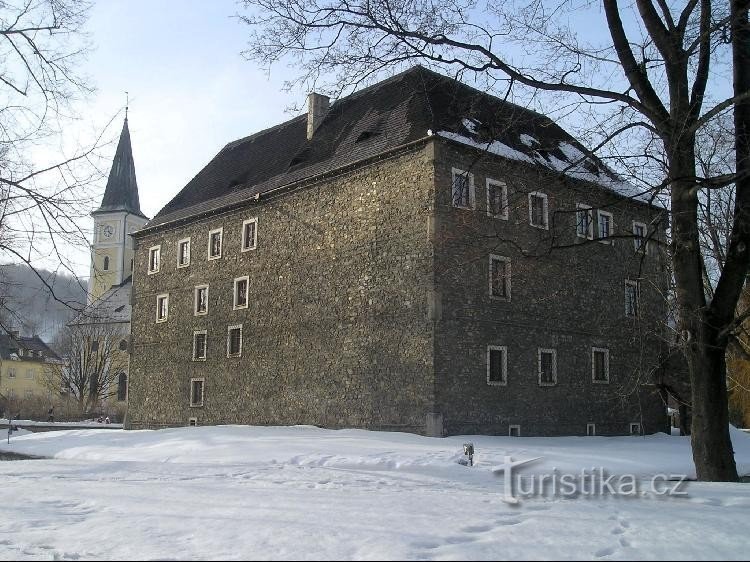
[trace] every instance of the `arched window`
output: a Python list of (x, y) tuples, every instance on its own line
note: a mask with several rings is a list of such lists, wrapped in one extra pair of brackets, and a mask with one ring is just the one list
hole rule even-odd
[(120, 373), (118, 377), (117, 400), (120, 401), (125, 401), (127, 397), (127, 375), (124, 373)]
[(109, 261), (110, 261), (108, 256), (105, 256), (104, 259), (103, 265), (103, 269), (104, 271), (108, 271), (109, 269)]

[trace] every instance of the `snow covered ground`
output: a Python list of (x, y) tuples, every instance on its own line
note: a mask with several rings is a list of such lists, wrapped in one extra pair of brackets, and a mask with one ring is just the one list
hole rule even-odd
[[(658, 495), (650, 486), (654, 474), (693, 474), (688, 439), (663, 435), (644, 437), (541, 438), (461, 437), (434, 439), (405, 434), (351, 430), (331, 431), (307, 427), (261, 427), (228, 426), (129, 432), (87, 429), (21, 435), (1, 444), (0, 450), (51, 457), (47, 460), (0, 462), (0, 494), (3, 518), (0, 533), (0, 559), (421, 559), (747, 559), (749, 552), (750, 484), (689, 483), (681, 496)], [(525, 498), (515, 505), (505, 493), (504, 479), (492, 470), (504, 464), (508, 455), (517, 461), (543, 457), (516, 470), (529, 482), (541, 474), (575, 474), (600, 468), (615, 476), (633, 475), (638, 478), (638, 494), (566, 497), (562, 494)], [(732, 432), (740, 472), (750, 474), (750, 434)], [(474, 468), (458, 465), (466, 441), (473, 441), (476, 452)]]

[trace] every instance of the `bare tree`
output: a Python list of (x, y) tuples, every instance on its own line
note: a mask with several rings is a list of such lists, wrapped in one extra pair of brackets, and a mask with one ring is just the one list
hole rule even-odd
[[(102, 177), (98, 164), (100, 139), (82, 145), (74, 145), (62, 136), (62, 132), (75, 116), (74, 104), (91, 91), (80, 71), (82, 58), (87, 50), (87, 40), (82, 28), (91, 5), (88, 0), (20, 0), (0, 3), (0, 261), (25, 264), (37, 273), (40, 260), (59, 263), (60, 268), (73, 274), (69, 251), (70, 246), (88, 247), (87, 237), (80, 226), (94, 204), (92, 185)], [(51, 295), (55, 294), (46, 277), (40, 273), (39, 278)]]
[(121, 375), (126, 372), (128, 363), (127, 348), (122, 343), (127, 336), (111, 324), (91, 322), (83, 324), (72, 324), (66, 330), (61, 340), (61, 348), (59, 352), (65, 357), (62, 364), (51, 365), (46, 377), (45, 384), (50, 391), (67, 393), (69, 398), (76, 402), (81, 415), (88, 413), (99, 406), (101, 402), (113, 397), (117, 394)]
[[(419, 60), (470, 75), (494, 90), (542, 105), (554, 98), (557, 107), (589, 118), (578, 133), (644, 193), (669, 196), (672, 229), (670, 246), (674, 270), (679, 326), (691, 376), (693, 414), (692, 429), (693, 457), (700, 480), (737, 480), (737, 475), (728, 423), (725, 350), (738, 324), (736, 309), (750, 259), (750, 26), (748, 22), (748, 0), (735, 0), (717, 6), (710, 0), (687, 0), (669, 3), (662, 0), (583, 2), (445, 0), (243, 0), (248, 11), (239, 17), (252, 26), (247, 56), (268, 64), (288, 59), (301, 70), (297, 82), (309, 86), (327, 79), (335, 94), (370, 80), (385, 69)], [(713, 291), (707, 291), (698, 217), (700, 194), (735, 183), (735, 198), (728, 241)], [(735, 169), (732, 178), (701, 176), (696, 152), (697, 135), (717, 117), (729, 111), (734, 113)], [(579, 30), (607, 30), (607, 38), (596, 40)], [(722, 89), (722, 83), (734, 84), (731, 92)]]

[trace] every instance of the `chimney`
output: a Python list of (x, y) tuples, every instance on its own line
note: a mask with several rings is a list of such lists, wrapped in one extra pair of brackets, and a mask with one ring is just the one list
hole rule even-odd
[(316, 130), (322, 122), (329, 108), (330, 98), (324, 95), (313, 92), (308, 95), (307, 140), (312, 138)]

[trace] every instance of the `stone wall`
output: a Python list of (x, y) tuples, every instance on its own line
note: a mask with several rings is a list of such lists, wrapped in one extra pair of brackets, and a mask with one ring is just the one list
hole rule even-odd
[[(186, 425), (191, 417), (199, 424), (313, 424), (328, 427), (362, 427), (425, 432), (426, 415), (433, 411), (432, 325), (428, 320), (428, 294), (432, 284), (432, 251), (428, 234), (430, 207), (435, 195), (431, 146), (422, 146), (276, 197), (263, 197), (243, 208), (187, 224), (138, 235), (134, 281), (133, 337), (127, 426), (132, 428)], [(249, 275), (249, 308), (233, 311), (233, 279)], [(241, 230), (244, 219), (258, 218), (258, 241), (256, 250), (241, 251)], [(227, 328), (238, 323), (243, 325), (242, 357), (227, 358)], [(194, 286), (209, 284), (209, 308), (207, 316), (193, 315)], [(208, 330), (207, 361), (192, 361), (193, 330)], [(207, 260), (208, 231), (223, 227), (223, 250), (221, 259)], [(190, 379), (205, 377), (204, 407), (190, 407)], [(177, 241), (191, 238), (191, 264), (177, 269)], [(161, 265), (159, 273), (147, 275), (148, 248), (161, 244)], [(155, 323), (157, 295), (169, 293), (169, 315), (166, 322)]]
[[(435, 324), (436, 411), (442, 412), (447, 433), (487, 433), (508, 434), (510, 425), (520, 425), (522, 435), (586, 434), (588, 422), (596, 424), (596, 434), (628, 434), (631, 422), (640, 422), (646, 432), (667, 430), (665, 409), (649, 376), (662, 346), (666, 308), (663, 297), (666, 279), (664, 249), (652, 242), (646, 255), (636, 253), (632, 236), (632, 220), (650, 223), (660, 217), (654, 208), (541, 169), (491, 156), (453, 143), (441, 142), (436, 149), (436, 212), (435, 225), (436, 309), (442, 312)], [(576, 202), (608, 210), (614, 217), (614, 245), (576, 238)], [(489, 254), (511, 258), (511, 300), (507, 302), (489, 298)], [(451, 171), (453, 167), (472, 172), (476, 191), (475, 210), (456, 209), (451, 204)], [(487, 177), (507, 182), (509, 195), (509, 220), (487, 217), (486, 186)], [(508, 377), (506, 386), (490, 386), (487, 382), (487, 349), (489, 345), (508, 347)], [(528, 193), (541, 190), (549, 196), (550, 230), (543, 230), (529, 225)], [(557, 385), (539, 386), (537, 364), (539, 347), (557, 350)], [(610, 356), (610, 384), (592, 383), (591, 347), (607, 348)], [(639, 279), (641, 290), (640, 317), (625, 317), (625, 279)], [(666, 225), (663, 218), (660, 225), (662, 237)]]

